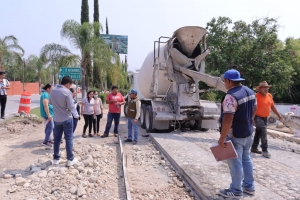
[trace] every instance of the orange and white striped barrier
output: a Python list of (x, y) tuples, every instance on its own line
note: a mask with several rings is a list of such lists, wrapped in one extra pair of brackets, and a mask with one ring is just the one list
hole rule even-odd
[(21, 95), (19, 107), (18, 113), (21, 113), (19, 112), (23, 111), (28, 114), (30, 114), (30, 110), (31, 106), (30, 107), (31, 101), (31, 94), (28, 92), (23, 92)]

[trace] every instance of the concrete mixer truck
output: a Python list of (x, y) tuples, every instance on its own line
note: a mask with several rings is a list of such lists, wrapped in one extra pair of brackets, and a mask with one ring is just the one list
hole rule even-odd
[(147, 56), (142, 66), (138, 72), (132, 74), (133, 80), (132, 87), (138, 90), (138, 95), (141, 100), (141, 109), (140, 122), (142, 128), (146, 128), (147, 132), (153, 132), (162, 130), (187, 129), (200, 129), (217, 128), (217, 121), (220, 112), (216, 104), (212, 102), (199, 100), (199, 93), (198, 82), (201, 81), (218, 90), (226, 92), (225, 84), (220, 77), (215, 77), (205, 74), (205, 60), (210, 52), (206, 45), (206, 31), (203, 27), (189, 26), (180, 28), (174, 32), (173, 37), (160, 37), (154, 44), (154, 49)]
[[(154, 49), (147, 55), (141, 68), (136, 72), (132, 73), (129, 77), (131, 83), (131, 87), (138, 90), (138, 96), (141, 100), (141, 105), (140, 122), (142, 128), (146, 128), (147, 132), (154, 132), (163, 130), (171, 131), (177, 129), (217, 129), (218, 125), (217, 121), (220, 114), (220, 110), (216, 103), (198, 99), (200, 91), (198, 87), (198, 82), (201, 81), (218, 90), (225, 92), (227, 91), (223, 82), (220, 77), (215, 77), (205, 74), (205, 62), (206, 58), (210, 52), (206, 45), (206, 29), (199, 27), (189, 26), (180, 28), (174, 32), (173, 37), (160, 37), (158, 41), (154, 41)], [(289, 127), (300, 131), (300, 116), (281, 114), (285, 119), (285, 125)], [(124, 109), (126, 112), (126, 105)]]

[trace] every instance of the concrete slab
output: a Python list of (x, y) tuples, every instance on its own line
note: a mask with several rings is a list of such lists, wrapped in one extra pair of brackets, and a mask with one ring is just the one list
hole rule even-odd
[[(204, 199), (225, 199), (218, 195), (219, 190), (228, 188), (231, 181), (228, 165), (225, 161), (217, 162), (211, 153), (209, 148), (211, 144), (216, 142), (216, 138), (218, 137), (217, 132), (212, 134), (210, 133), (194, 133), (168, 133), (164, 134), (152, 133), (150, 135), (157, 147), (166, 157), (176, 170), (179, 175), (190, 185), (199, 198)], [(256, 192), (255, 196), (244, 194), (244, 199), (273, 199), (279, 200), (284, 199), (268, 188), (256, 182)], [(198, 141), (198, 144), (194, 143)]]

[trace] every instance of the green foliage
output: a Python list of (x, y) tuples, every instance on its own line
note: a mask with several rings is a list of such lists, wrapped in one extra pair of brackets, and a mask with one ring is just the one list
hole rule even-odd
[(129, 92), (129, 89), (124, 89), (122, 88), (117, 90), (124, 96), (128, 94), (127, 93)]
[(88, 0), (82, 0), (81, 11), (81, 24), (86, 23), (84, 22), (89, 22), (89, 9)]
[(36, 107), (38, 108), (34, 108), (30, 110), (30, 114), (34, 114), (40, 118), (41, 118), (40, 113), (40, 107)]
[(99, 96), (99, 98), (101, 98), (103, 104), (105, 104), (106, 100), (106, 98), (108, 94), (104, 93), (100, 93)]
[(99, 22), (99, 5), (98, 0), (94, 0), (94, 16), (93, 14), (94, 18), (94, 22)]
[[(24, 54), (24, 49), (18, 44), (18, 40), (15, 36), (12, 35), (8, 36), (3, 37), (5, 38), (0, 38), (0, 66), (6, 65), (5, 66), (12, 64), (10, 59), (13, 59), (14, 64), (16, 63), (20, 63), (22, 62), (22, 58), (21, 58)], [(6, 62), (3, 61), (6, 59)]]
[[(214, 72), (218, 72), (218, 76), (222, 74), (227, 70), (231, 68), (235, 68), (240, 71), (242, 75), (246, 80), (243, 84), (253, 89), (261, 81), (265, 80), (273, 85), (273, 96), (278, 101), (285, 96), (289, 95), (287, 91), (289, 87), (293, 82), (292, 77), (294, 73), (294, 70), (288, 60), (284, 46), (278, 39), (277, 34), (279, 26), (276, 19), (270, 18), (265, 18), (254, 20), (250, 25), (242, 21), (237, 21), (232, 24), (232, 20), (226, 17), (220, 17), (217, 19), (213, 18), (207, 25), (208, 34), (207, 37), (207, 43), (211, 48), (211, 53), (207, 59), (207, 73)], [(232, 30), (229, 30), (229, 26), (233, 26)]]

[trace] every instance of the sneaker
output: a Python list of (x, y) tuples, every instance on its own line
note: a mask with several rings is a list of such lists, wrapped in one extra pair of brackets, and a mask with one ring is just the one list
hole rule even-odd
[(114, 136), (117, 137), (118, 137), (118, 133), (114, 133)]
[(125, 142), (132, 142), (132, 139), (127, 139), (125, 140), (123, 141)]
[(136, 145), (137, 143), (137, 141), (133, 141), (133, 143), (131, 144)]
[(241, 195), (237, 195), (232, 192), (228, 189), (223, 189), (225, 190), (221, 190), (220, 189), (219, 194), (224, 197), (236, 199), (240, 199), (244, 197)]
[(82, 137), (85, 138), (88, 136), (84, 133), (83, 135), (82, 133)]
[(258, 150), (260, 149), (255, 148), (251, 148), (251, 152), (259, 154), (262, 154), (262, 151)]
[(267, 151), (263, 151), (262, 154), (264, 157), (269, 158), (271, 157), (271, 154)]
[(55, 141), (52, 140), (48, 141), (48, 142), (53, 145), (55, 143), (53, 142)]
[(60, 161), (58, 158), (58, 160), (56, 159), (53, 160), (53, 165), (59, 165)]
[(94, 137), (94, 135), (90, 133), (89, 132), (89, 137)]
[(78, 162), (78, 159), (74, 157), (72, 161), (70, 160), (67, 161), (67, 165), (68, 167), (73, 165)]
[(105, 134), (101, 135), (101, 139), (102, 138), (108, 137), (108, 134)]
[(46, 147), (52, 147), (52, 144), (49, 142), (43, 142), (42, 145)]
[(255, 190), (251, 190), (247, 189), (244, 187), (243, 188), (243, 192), (249, 194), (250, 195), (254, 195), (255, 194)]

